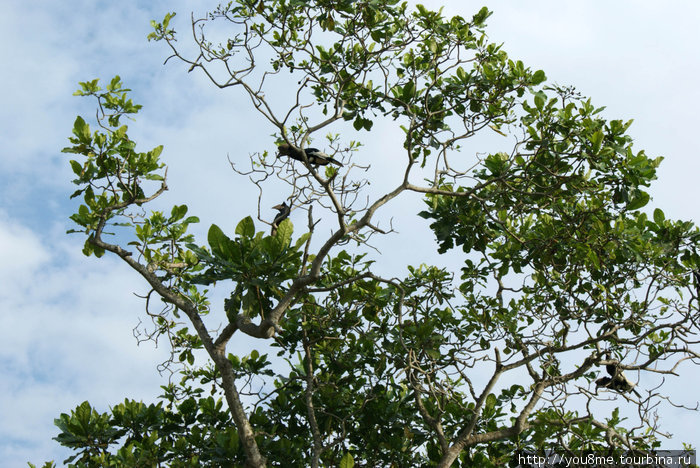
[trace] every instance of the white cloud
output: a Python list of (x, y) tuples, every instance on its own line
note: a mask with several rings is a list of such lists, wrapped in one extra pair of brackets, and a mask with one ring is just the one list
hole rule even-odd
[(14, 281), (37, 270), (40, 266), (48, 260), (49, 255), (45, 247), (31, 231), (23, 226), (11, 222), (6, 213), (0, 211), (0, 257), (3, 263), (3, 267), (0, 271), (0, 290), (7, 294), (15, 287)]
[(81, 256), (79, 240), (60, 237), (44, 238), (3, 214), (0, 218), (0, 241), (3, 266), (0, 281), (0, 309), (2, 313), (0, 332), (0, 410), (0, 459), (9, 466), (19, 466), (32, 457), (33, 462), (52, 457), (65, 458), (66, 452), (50, 439), (58, 433), (52, 422), (60, 412), (67, 412), (86, 399), (103, 411), (127, 397), (152, 401), (159, 393), (159, 385), (164, 383), (155, 371), (157, 365), (165, 359), (165, 349), (155, 349), (148, 343), (137, 347), (131, 332), (143, 310), (144, 302), (129, 292), (145, 292), (145, 287), (127, 268), (110, 258), (97, 261)]

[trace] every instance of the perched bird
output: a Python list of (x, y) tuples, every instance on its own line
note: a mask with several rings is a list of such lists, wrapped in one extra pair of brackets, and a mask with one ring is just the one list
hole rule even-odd
[(635, 384), (630, 381), (624, 374), (620, 374), (617, 378), (604, 377), (597, 379), (595, 383), (597, 387), (604, 387), (616, 391), (620, 393), (626, 393), (633, 392), (636, 396), (641, 398), (641, 396), (634, 388)]
[(287, 219), (290, 213), (291, 206), (287, 206), (285, 202), (281, 203), (271, 208), (279, 210), (272, 223), (271, 234), (273, 236), (275, 235), (280, 224), (283, 220)]
[[(615, 377), (617, 374), (619, 369), (618, 368), (615, 364), (608, 363), (605, 367), (607, 372), (611, 377)], [(610, 360), (610, 356), (608, 355), (606, 359)]]
[(626, 377), (621, 369), (616, 364), (610, 363), (605, 366), (606, 370), (610, 377), (601, 377), (595, 381), (596, 387), (604, 387), (622, 393), (626, 393), (633, 392), (636, 396), (641, 398), (641, 395), (634, 389), (635, 385)]
[(330, 163), (342, 167), (343, 164), (325, 153), (315, 148), (305, 148), (302, 152), (302, 150), (286, 143), (284, 143), (278, 146), (278, 152), (277, 157), (283, 156), (287, 156), (299, 161), (304, 161), (304, 153), (309, 163), (316, 166), (325, 166)]

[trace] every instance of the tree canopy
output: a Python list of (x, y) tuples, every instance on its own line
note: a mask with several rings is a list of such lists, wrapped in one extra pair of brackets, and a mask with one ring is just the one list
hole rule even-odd
[[(97, 80), (82, 82), (76, 94), (95, 98), (98, 111), (94, 123), (77, 117), (68, 148), (81, 206), (71, 218), (85, 237), (85, 255), (116, 254), (151, 286), (145, 309), (153, 321), (153, 337), (167, 337), (172, 347), (171, 368), (181, 373), (181, 382), (164, 387), (161, 401), (150, 404), (127, 400), (102, 414), (86, 402), (58, 419), (58, 442), (76, 451), (68, 462), (78, 466), (387, 466), (501, 466), (513, 462), (514, 453), (651, 450), (659, 448), (665, 432), (656, 411), (668, 398), (664, 389), (698, 359), (699, 231), (692, 223), (667, 219), (661, 209), (648, 209), (650, 184), (661, 161), (633, 148), (627, 121), (602, 119), (601, 109), (569, 87), (547, 84), (545, 74), (511, 58), (486, 36), (486, 7), (467, 20), (392, 0), (237, 0), (192, 21), (193, 53), (185, 48), (170, 25), (174, 12), (155, 22), (149, 39), (168, 44), (171, 55), (221, 88), (237, 88), (249, 98), (251, 108), (235, 112), (259, 112), (275, 136), (260, 135), (260, 153), (232, 161), (232, 169), (251, 181), (251, 211), (275, 180), (287, 188), (286, 203), (308, 220), (302, 228), (283, 218), (268, 235), (271, 216), (246, 217), (228, 234), (214, 223), (203, 240), (187, 231), (198, 220), (183, 203), (166, 212), (146, 211), (146, 205), (167, 190), (163, 146), (141, 153), (124, 123), (140, 110), (118, 76), (102, 88)], [(389, 235), (410, 243), (410, 233), (397, 233), (376, 221), (390, 202), (411, 192), (423, 193), (424, 203), (402, 216), (419, 216), (430, 221), (437, 251), (463, 259), (460, 271), (450, 271), (440, 265), (410, 264), (386, 278), (376, 271), (371, 237)], [(405, 136), (380, 158), (390, 158), (396, 178), (383, 177), (378, 197), (367, 186), (376, 163), (362, 155), (363, 136), (390, 127), (399, 127)], [(470, 143), (486, 132), (509, 141), (510, 151), (476, 152)], [(260, 347), (237, 356), (229, 349), (240, 333), (260, 340)], [(304, 150), (315, 140), (338, 164), (321, 165)], [(222, 308), (211, 305), (209, 298), (216, 288), (229, 296)], [(269, 154), (270, 146), (282, 145), (294, 158)], [(329, 236), (316, 227), (320, 220), (334, 223)]]

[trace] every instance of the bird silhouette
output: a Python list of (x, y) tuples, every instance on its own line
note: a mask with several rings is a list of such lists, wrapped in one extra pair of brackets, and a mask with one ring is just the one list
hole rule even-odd
[(283, 156), (287, 156), (295, 160), (305, 162), (304, 154), (309, 164), (316, 166), (325, 166), (329, 164), (334, 164), (342, 168), (343, 164), (337, 160), (315, 148), (306, 148), (303, 150), (286, 143), (284, 143), (278, 146), (278, 152), (277, 157)]
[[(596, 380), (595, 383), (597, 388), (602, 387), (611, 389), (620, 393), (626, 393), (633, 392), (636, 396), (641, 398), (641, 395), (634, 389), (635, 385), (625, 375), (617, 363), (609, 363), (605, 365), (606, 370), (610, 377), (602, 377)], [(607, 355), (607, 359), (609, 360), (611, 356)]]
[(271, 208), (279, 210), (272, 223), (271, 232), (272, 236), (276, 235), (278, 227), (283, 220), (287, 219), (290, 213), (291, 206), (287, 206), (285, 202), (274, 206)]

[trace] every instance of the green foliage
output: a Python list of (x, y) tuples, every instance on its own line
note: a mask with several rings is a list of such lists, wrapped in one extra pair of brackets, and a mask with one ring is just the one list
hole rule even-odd
[[(375, 117), (386, 116), (402, 121), (406, 136), (403, 146), (418, 160), (425, 164), (425, 159), (452, 127), (461, 125), (467, 120), (474, 129), (490, 123), (496, 130), (512, 121), (511, 110), (528, 89), (543, 82), (546, 74), (540, 70), (533, 72), (521, 62), (511, 60), (500, 47), (487, 42), (484, 23), (491, 13), (485, 6), (469, 20), (458, 16), (446, 18), (439, 12), (430, 11), (419, 5), (416, 11), (409, 12), (406, 4), (397, 2), (303, 1), (261, 1), (245, 0), (221, 5), (208, 16), (210, 21), (221, 19), (238, 26), (250, 25), (245, 34), (238, 33), (220, 45), (208, 44), (203, 52), (208, 59), (225, 61), (230, 69), (245, 74), (250, 64), (242, 58), (256, 48), (255, 43), (263, 41), (272, 53), (271, 72), (304, 73), (298, 76), (306, 82), (319, 108), (328, 116), (338, 111), (356, 130), (372, 131)], [(167, 26), (174, 14), (169, 13), (161, 23), (153, 22), (154, 32), (148, 38), (174, 43), (176, 36)], [(291, 129), (295, 138), (304, 139), (303, 130), (308, 127), (302, 118), (300, 124), (282, 130), (283, 136)], [(471, 69), (445, 64), (458, 55), (472, 55), (462, 60), (464, 65), (471, 65)]]
[(97, 99), (99, 110), (96, 124), (102, 129), (91, 132), (89, 124), (80, 116), (76, 118), (73, 129), (73, 137), (69, 138), (71, 145), (61, 151), (84, 156), (83, 163), (71, 159), (70, 164), (77, 178), (72, 182), (81, 187), (71, 195), (71, 199), (83, 195), (84, 204), (70, 218), (83, 229), (68, 232), (82, 232), (88, 235), (83, 252), (87, 255), (94, 254), (99, 257), (104, 253), (103, 249), (95, 245), (93, 235), (97, 230), (101, 231), (109, 220), (124, 213), (131, 203), (139, 205), (148, 200), (143, 189), (144, 180), (164, 181), (163, 177), (155, 172), (164, 166), (158, 161), (163, 148), (159, 146), (148, 152), (142, 153), (135, 152), (135, 143), (127, 136), (128, 127), (120, 124), (121, 118), (138, 112), (141, 106), (133, 104), (132, 100), (127, 98), (129, 89), (123, 88), (120, 78), (115, 76), (104, 91), (98, 85), (98, 80), (80, 83), (81, 89), (74, 94), (80, 96), (92, 96)]
[[(548, 100), (546, 105), (532, 107), (525, 101), (522, 125), (531, 137), (513, 157), (500, 153), (485, 157), (482, 169), (475, 173), (481, 183), (470, 189), (459, 187), (456, 191), (467, 196), (456, 197), (428, 196), (426, 202), (429, 208), (420, 215), (431, 220), (442, 253), (460, 245), (464, 252), (482, 257), (479, 263), (468, 260), (463, 270), (461, 292), (470, 294), (491, 277), (502, 283), (518, 274), (527, 274), (520, 297), (512, 299), (503, 313), (520, 323), (510, 322), (521, 331), (543, 316), (554, 314), (579, 324), (590, 323), (614, 325), (637, 335), (640, 330), (640, 319), (648, 305), (633, 300), (629, 292), (638, 289), (649, 275), (665, 274), (655, 286), (662, 290), (687, 283), (688, 270), (681, 259), (694, 249), (698, 231), (691, 223), (666, 221), (662, 210), (655, 209), (653, 223), (639, 209), (649, 198), (643, 190), (654, 178), (660, 159), (651, 160), (642, 153), (633, 153), (630, 138), (623, 133), (629, 125), (617, 121), (607, 122), (593, 116), (600, 111), (581, 99), (568, 99), (565, 90), (555, 89), (559, 96)], [(489, 298), (472, 296), (471, 310), (491, 310), (490, 315), (499, 319), (485, 324), (501, 327), (505, 318), (494, 312)], [(628, 311), (630, 306), (636, 312), (621, 323)], [(561, 333), (557, 335), (563, 346), (566, 335)], [(455, 190), (451, 185), (445, 185), (442, 189)]]
[(309, 235), (301, 236), (292, 247), (291, 242), (293, 227), (288, 219), (283, 221), (278, 228), (275, 236), (266, 236), (261, 232), (256, 233), (252, 218), (246, 217), (238, 224), (235, 231), (238, 236), (233, 240), (224, 234), (218, 226), (212, 225), (207, 236), (211, 251), (190, 244), (188, 245), (200, 260), (200, 265), (207, 268), (203, 273), (193, 278), (193, 282), (207, 285), (222, 280), (234, 280), (236, 286), (230, 297), (225, 303), (225, 309), (231, 321), (240, 312), (249, 317), (260, 315), (264, 317), (264, 311), (272, 309), (272, 299), (279, 298), (284, 292), (283, 283), (295, 277), (298, 273), (301, 265), (302, 254), (301, 250)]
[(199, 389), (183, 399), (178, 399), (172, 386), (163, 388), (165, 392), (159, 403), (148, 405), (128, 399), (115, 406), (107, 413), (99, 413), (85, 401), (69, 414), (62, 414), (55, 422), (61, 432), (55, 439), (62, 445), (73, 449), (77, 453), (62, 462), (69, 466), (78, 468), (99, 467), (140, 468), (146, 466), (197, 467), (204, 466), (242, 466), (242, 453), (237, 432), (231, 425), (231, 419), (221, 400), (210, 396), (204, 397)]

